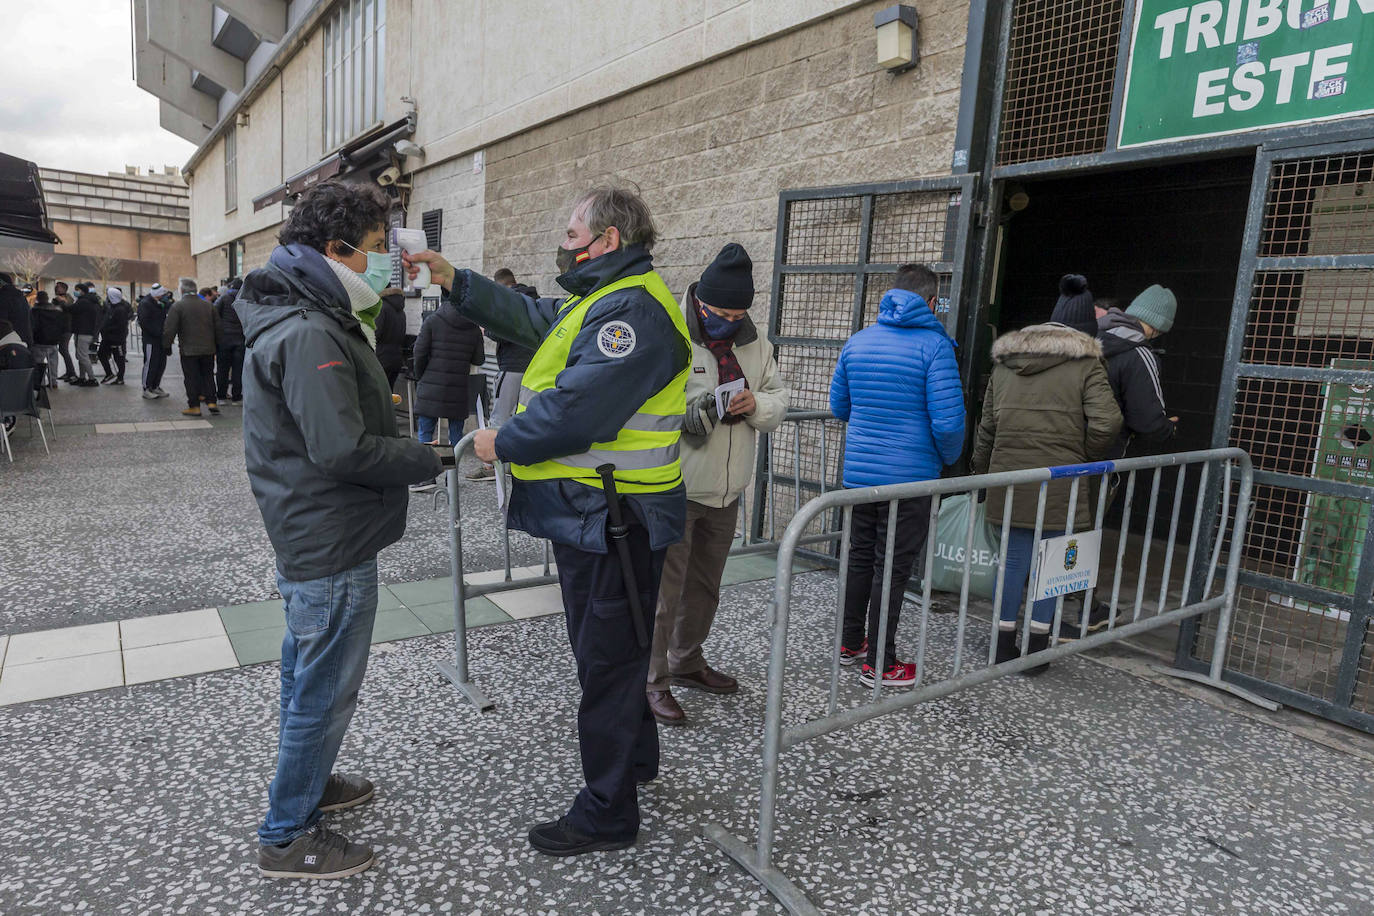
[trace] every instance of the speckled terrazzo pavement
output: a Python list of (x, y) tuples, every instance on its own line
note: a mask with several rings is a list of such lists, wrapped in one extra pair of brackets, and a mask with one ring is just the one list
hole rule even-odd
[[(7, 913), (403, 913), (777, 914), (781, 908), (698, 832), (703, 822), (715, 819), (751, 841), (757, 811), (767, 582), (730, 587), (708, 652), (713, 664), (742, 676), (744, 690), (726, 698), (679, 692), (695, 727), (663, 730), (663, 779), (643, 791), (644, 831), (633, 850), (554, 861), (529, 852), (523, 835), (530, 822), (557, 814), (580, 782), (572, 724), (578, 694), (564, 627), (556, 617), (474, 631), (473, 674), (499, 705), (485, 717), (460, 702), (430, 664), (451, 646), (442, 636), (377, 648), (340, 768), (367, 774), (380, 784), (376, 802), (333, 818), (333, 824), (379, 847), (380, 863), (360, 878), (326, 884), (267, 882), (255, 876), (251, 843), (272, 763), (277, 667), (268, 665), (0, 710), (0, 907)], [(804, 746), (785, 755), (776, 861), (827, 913), (1369, 914), (1374, 872), (1374, 786), (1364, 763), (1093, 663), (1072, 660), (1036, 680), (1013, 677)], [(823, 697), (824, 608), (833, 607), (834, 577), (814, 572), (798, 578), (793, 642), (798, 660), (787, 693), (793, 718)], [(955, 621), (943, 615), (932, 619), (933, 661), (947, 655)], [(858, 683), (847, 673), (843, 696), (858, 701)]]
[[(50, 438), (51, 456), (44, 456), (36, 440), (30, 448), (21, 422), (16, 463), (0, 468), (0, 484), (7, 494), (22, 494), (24, 531), (8, 538), (0, 557), (0, 633), (10, 634), (183, 610), (266, 600), (276, 596), (273, 555), (246, 477), (241, 436), (241, 408), (225, 405), (221, 417), (206, 417), (214, 429), (95, 434), (93, 424), (181, 419), (180, 378), (168, 376), (162, 385), (173, 397), (156, 401), (143, 401), (137, 380), (142, 363), (131, 360), (127, 386), (77, 390), (64, 385), (52, 397), (58, 436)], [(436, 511), (432, 493), (412, 496), (405, 538), (379, 555), (379, 575), (382, 583), (410, 582), (449, 574), (447, 511), (441, 501)], [(500, 531), (492, 483), (464, 484), (464, 545), (470, 570), (498, 569), (502, 562)], [(513, 563), (518, 566), (542, 561), (542, 546), (516, 532), (512, 536)]]

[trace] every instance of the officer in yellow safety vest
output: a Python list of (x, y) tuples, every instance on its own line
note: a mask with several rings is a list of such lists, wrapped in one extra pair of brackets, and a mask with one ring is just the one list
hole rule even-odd
[[(413, 277), (423, 262), (463, 315), (484, 326), (493, 337), (537, 349), (525, 373), (516, 415), (496, 430), (479, 431), (474, 445), (479, 458), (509, 462), (514, 478), (507, 525), (553, 542), (569, 634), (583, 693), (577, 720), (585, 784), (565, 816), (530, 829), (529, 841), (539, 852), (562, 856), (626, 847), (635, 843), (640, 821), (636, 786), (658, 776), (659, 738), (644, 690), (655, 609), (666, 549), (682, 537), (687, 509), (678, 453), (690, 352), (682, 311), (651, 263), (655, 231), (647, 206), (635, 192), (604, 186), (585, 193), (575, 204), (557, 257), (559, 285), (572, 294), (564, 299), (532, 299), (468, 270), (456, 270), (434, 251), (406, 256)], [(597, 468), (614, 463), (614, 482), (629, 531), (609, 550), (607, 495)], [(631, 600), (623, 557), (627, 558), (639, 601)]]

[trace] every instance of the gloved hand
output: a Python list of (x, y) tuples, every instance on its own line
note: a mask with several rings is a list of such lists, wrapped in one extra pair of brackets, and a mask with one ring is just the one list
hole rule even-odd
[(714, 391), (708, 390), (693, 398), (687, 402), (684, 418), (684, 432), (690, 435), (704, 437), (709, 435), (718, 421), (717, 407)]

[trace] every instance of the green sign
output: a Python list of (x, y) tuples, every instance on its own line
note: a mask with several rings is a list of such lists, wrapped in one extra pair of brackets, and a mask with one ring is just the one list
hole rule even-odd
[[(1342, 594), (1353, 596), (1369, 518), (1370, 501), (1309, 493), (1295, 573), (1300, 582)], [(1369, 385), (1350, 385), (1330, 383), (1325, 386), (1324, 408), (1312, 473), (1318, 479), (1369, 485), (1374, 482), (1374, 371)], [(1333, 360), (1332, 368), (1370, 370), (1372, 364), (1346, 360)]]
[(1184, 4), (1176, 0), (1137, 0), (1118, 142), (1119, 147), (1130, 147), (1374, 113), (1374, 0), (1208, 0)]

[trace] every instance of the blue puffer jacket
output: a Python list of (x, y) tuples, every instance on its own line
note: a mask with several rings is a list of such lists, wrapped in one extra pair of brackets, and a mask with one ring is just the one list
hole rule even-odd
[(848, 422), (843, 477), (844, 487), (862, 487), (939, 478), (943, 466), (957, 462), (963, 448), (965, 411), (953, 342), (921, 296), (904, 290), (892, 289), (881, 300), (877, 324), (856, 333), (847, 341), (837, 361), (830, 389), (830, 408), (837, 417)]

